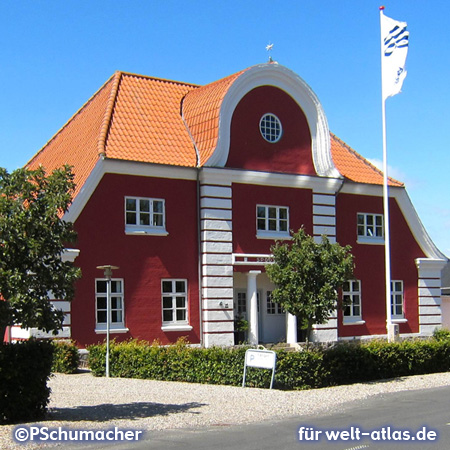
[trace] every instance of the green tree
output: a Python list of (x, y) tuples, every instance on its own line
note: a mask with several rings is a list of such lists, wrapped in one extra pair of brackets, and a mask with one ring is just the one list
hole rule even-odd
[(61, 219), (70, 206), (75, 185), (72, 171), (67, 165), (48, 175), (42, 167), (35, 170), (19, 169), (9, 173), (6, 169), (0, 168), (0, 334), (2, 338), (7, 325), (20, 324), (24, 327), (33, 327), (56, 334), (62, 327), (63, 315), (61, 311), (56, 311), (48, 300), (50, 291), (56, 298), (71, 300), (74, 294), (74, 282), (80, 275), (80, 271), (69, 262), (62, 260), (61, 256), (67, 244), (74, 242), (76, 235), (71, 224)]
[(302, 227), (297, 232), (292, 234), (292, 240), (287, 243), (278, 242), (271, 248), (275, 262), (267, 266), (266, 271), (270, 279), (276, 286), (272, 294), (273, 301), (280, 304), (286, 311), (296, 316), (302, 329), (306, 330), (308, 340), (313, 325), (326, 323), (330, 315), (338, 306), (338, 290), (347, 280), (352, 278), (354, 265), (350, 246), (343, 247), (337, 243), (333, 244), (323, 235), (320, 243), (315, 242), (314, 238), (306, 234)]

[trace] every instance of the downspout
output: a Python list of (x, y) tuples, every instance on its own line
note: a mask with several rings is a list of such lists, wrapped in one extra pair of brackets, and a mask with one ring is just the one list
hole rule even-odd
[(200, 346), (204, 348), (203, 327), (203, 318), (202, 295), (202, 279), (203, 275), (202, 270), (202, 262), (201, 239), (201, 219), (200, 196), (200, 173), (201, 169), (199, 152), (194, 139), (186, 122), (183, 112), (183, 104), (185, 97), (183, 97), (180, 106), (180, 115), (194, 148), (196, 157), (196, 163), (195, 167), (197, 172), (196, 179), (196, 197), (197, 219), (197, 231), (198, 253), (198, 288), (199, 310), (199, 324), (200, 342)]
[(201, 347), (205, 346), (204, 345), (203, 338), (203, 316), (202, 293), (202, 279), (203, 275), (202, 268), (202, 262), (201, 239), (201, 219), (200, 196), (200, 172), (201, 168), (197, 167), (196, 187), (197, 195), (197, 228), (198, 250), (198, 277), (199, 299), (199, 309), (200, 321), (199, 319), (200, 341)]

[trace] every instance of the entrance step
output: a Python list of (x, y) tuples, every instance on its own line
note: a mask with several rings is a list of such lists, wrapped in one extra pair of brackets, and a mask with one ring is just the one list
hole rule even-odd
[(274, 344), (265, 344), (264, 346), (266, 349), (275, 351), (276, 350), (283, 350), (287, 352), (291, 352), (302, 351), (302, 347), (297, 343), (292, 344), (282, 343), (278, 343)]

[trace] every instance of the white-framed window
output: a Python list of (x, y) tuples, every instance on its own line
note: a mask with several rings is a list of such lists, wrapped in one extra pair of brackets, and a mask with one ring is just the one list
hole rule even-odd
[(284, 311), (280, 304), (272, 301), (272, 293), (271, 291), (267, 291), (266, 300), (266, 311), (268, 315), (283, 314), (284, 314)]
[(289, 237), (289, 208), (281, 206), (257, 205), (256, 210), (257, 232), (257, 237)]
[(161, 281), (162, 301), (162, 320), (163, 326), (178, 325), (188, 325), (188, 305), (187, 284), (187, 280), (183, 279), (164, 279)]
[(361, 280), (350, 280), (345, 282), (342, 288), (343, 294), (343, 304), (344, 306), (343, 311), (344, 323), (350, 323), (362, 320), (361, 299)]
[(127, 233), (158, 234), (167, 234), (165, 226), (165, 203), (164, 199), (133, 197), (125, 197), (125, 229)]
[(244, 292), (237, 292), (236, 295), (236, 305), (235, 305), (238, 315), (246, 317), (247, 313), (247, 308), (246, 293)]
[(272, 113), (267, 113), (262, 116), (259, 126), (261, 134), (263, 138), (267, 141), (271, 143), (276, 143), (281, 139), (282, 133), (282, 126), (280, 121), (278, 117)]
[[(125, 331), (124, 314), (124, 284), (123, 279), (111, 279), (110, 312), (110, 330), (121, 330)], [(95, 286), (96, 308), (96, 331), (105, 331), (107, 327), (107, 285), (108, 281), (105, 279), (95, 279)]]
[(391, 312), (392, 318), (403, 319), (404, 317), (404, 298), (403, 281), (399, 280), (391, 280)]
[(363, 243), (384, 243), (384, 219), (382, 214), (362, 213), (357, 213), (357, 234), (358, 242)]
[[(234, 291), (234, 307), (235, 317), (247, 320), (248, 319), (249, 305), (247, 305), (247, 292), (243, 290), (238, 289)], [(260, 313), (260, 301), (261, 293), (259, 290), (257, 293), (257, 312)]]

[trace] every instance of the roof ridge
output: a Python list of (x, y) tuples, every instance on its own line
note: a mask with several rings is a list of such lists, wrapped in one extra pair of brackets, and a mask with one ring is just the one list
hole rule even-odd
[(97, 152), (99, 156), (106, 156), (106, 152), (105, 145), (108, 132), (110, 128), (111, 120), (119, 88), (120, 83), (122, 76), (122, 72), (116, 71), (113, 76), (113, 83), (108, 100), (104, 116), (102, 123), (97, 145)]
[[(335, 133), (330, 132), (330, 135), (335, 139), (357, 158), (372, 169), (372, 170), (376, 171), (379, 175), (383, 177), (384, 176), (383, 171), (382, 171), (368, 160), (351, 147), (345, 142), (334, 134)], [(396, 184), (400, 186), (404, 186), (404, 183), (394, 178), (388, 176), (388, 178), (391, 182)]]
[(202, 87), (203, 85), (196, 84), (170, 79), (152, 76), (134, 73), (132, 72), (128, 72), (120, 71), (121, 74), (127, 76), (132, 76), (151, 80), (160, 81), (178, 84), (180, 85), (184, 85), (192, 87)]
[(53, 135), (51, 139), (46, 142), (40, 149), (26, 164), (28, 167), (32, 162), (34, 160), (43, 152), (46, 147), (60, 135), (63, 131), (89, 104), (93, 102), (93, 101), (97, 96), (112, 80), (116, 76), (117, 72), (115, 72), (84, 104), (75, 112), (57, 132)]

